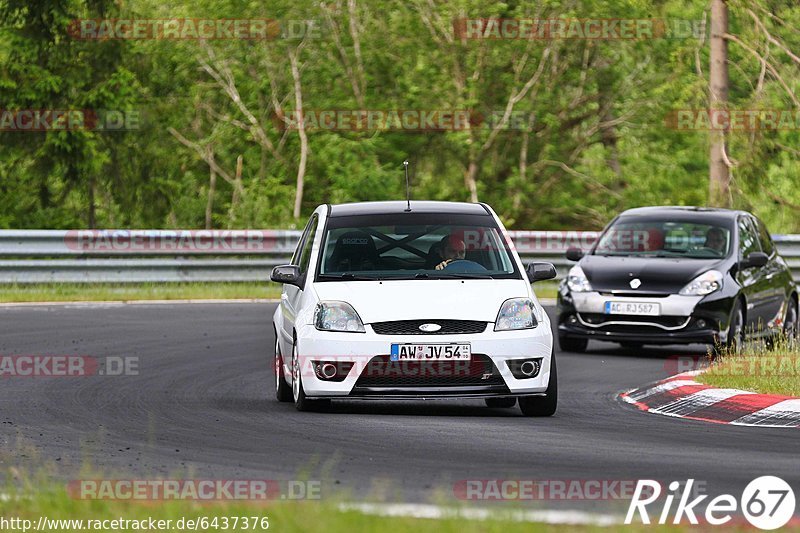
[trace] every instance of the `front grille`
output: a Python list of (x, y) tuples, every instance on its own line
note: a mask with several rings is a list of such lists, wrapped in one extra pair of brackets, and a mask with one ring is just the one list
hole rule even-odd
[(374, 356), (362, 372), (353, 389), (355, 394), (360, 389), (378, 387), (390, 387), (394, 389), (406, 387), (420, 388), (428, 387), (505, 386), (505, 382), (497, 368), (488, 356), (481, 354), (472, 354), (471, 361), (390, 361), (390, 355)]
[[(481, 333), (485, 331), (487, 323), (483, 321), (463, 320), (443, 320), (432, 319), (428, 320), (411, 320), (380, 322), (372, 323), (371, 325), (375, 333), (383, 335), (429, 335), (452, 334), (468, 334)], [(421, 331), (419, 327), (424, 324), (437, 324), (442, 327), (439, 331), (432, 332)]]
[[(636, 328), (647, 327), (654, 327), (660, 329), (658, 326), (665, 328), (677, 328), (686, 323), (688, 317), (674, 316), (653, 316), (605, 314), (597, 313), (581, 313), (580, 317), (586, 324), (597, 325), (604, 331), (627, 332), (636, 332)], [(610, 322), (628, 322), (634, 324), (606, 324)]]

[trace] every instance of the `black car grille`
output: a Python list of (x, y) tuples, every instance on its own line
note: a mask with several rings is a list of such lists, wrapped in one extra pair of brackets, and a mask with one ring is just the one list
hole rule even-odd
[[(487, 326), (487, 322), (482, 321), (464, 320), (443, 320), (431, 319), (429, 320), (409, 320), (371, 323), (371, 325), (375, 333), (383, 335), (429, 335), (452, 334), (471, 334), (484, 332)], [(420, 331), (419, 327), (424, 324), (430, 324), (442, 326), (440, 330), (433, 332)]]
[[(688, 317), (676, 316), (652, 316), (630, 315), (612, 315), (597, 313), (581, 313), (580, 316), (585, 323), (593, 325), (599, 325), (604, 331), (633, 332), (638, 328), (647, 327), (653, 327), (661, 330), (658, 326), (669, 328), (676, 328), (686, 323)], [(634, 324), (605, 324), (609, 322), (629, 322)]]
[(470, 386), (488, 387), (495, 386), (505, 387), (505, 382), (497, 368), (488, 356), (481, 354), (472, 354), (471, 361), (390, 361), (390, 355), (374, 356), (361, 373), (354, 387), (353, 393), (358, 393), (360, 389), (377, 387), (399, 389), (404, 387), (417, 388), (461, 387)]

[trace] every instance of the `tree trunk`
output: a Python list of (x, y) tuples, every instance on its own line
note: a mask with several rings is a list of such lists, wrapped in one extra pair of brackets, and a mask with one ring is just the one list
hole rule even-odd
[(210, 169), (210, 176), (208, 196), (207, 204), (205, 214), (205, 229), (211, 229), (212, 225), (212, 215), (213, 207), (216, 185), (216, 172), (212, 169)]
[(96, 217), (95, 194), (95, 178), (91, 177), (89, 180), (88, 189), (88, 225), (89, 229), (96, 229)]
[(295, 51), (290, 51), (289, 56), (294, 84), (295, 102), (295, 107), (298, 118), (298, 133), (301, 144), (300, 160), (297, 173), (296, 184), (296, 193), (293, 212), (293, 218), (299, 219), (301, 212), (304, 184), (304, 177), (306, 168), (308, 153), (308, 140), (304, 125), (303, 108), (302, 88), (298, 63)]
[[(727, 109), (729, 84), (727, 42), (724, 36), (728, 30), (728, 13), (726, 0), (711, 0), (710, 70), (709, 85), (710, 98), (709, 109), (712, 113), (717, 109)], [(727, 160), (726, 151), (727, 128), (721, 131), (711, 129), (710, 134), (709, 191), (709, 204), (713, 206), (728, 207), (730, 203), (730, 171)]]

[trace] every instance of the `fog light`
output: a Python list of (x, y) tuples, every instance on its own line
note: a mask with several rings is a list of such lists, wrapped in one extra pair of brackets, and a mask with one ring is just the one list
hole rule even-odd
[(577, 317), (574, 315), (569, 315), (567, 319), (567, 321), (571, 324), (576, 324), (578, 321)]
[(510, 360), (506, 362), (513, 376), (517, 379), (527, 379), (536, 377), (540, 372), (542, 358), (537, 358), (531, 359)]
[(353, 362), (335, 361), (312, 361), (314, 372), (317, 378), (324, 381), (341, 382), (346, 378), (354, 364)]
[(705, 320), (701, 319), (698, 319), (696, 323), (697, 328), (702, 329), (706, 328), (707, 324)]

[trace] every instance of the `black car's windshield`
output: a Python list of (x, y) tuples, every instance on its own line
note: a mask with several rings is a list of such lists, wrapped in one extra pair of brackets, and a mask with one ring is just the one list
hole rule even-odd
[(329, 219), (323, 240), (317, 277), (317, 281), (344, 281), (406, 279), (424, 280), (428, 279), (481, 279), (504, 278), (521, 279), (521, 275), (512, 258), (509, 248), (492, 217), (478, 215), (413, 213), (384, 215), (360, 215), (333, 217)]
[(613, 256), (670, 257), (700, 259), (726, 258), (731, 248), (731, 231), (726, 226), (697, 221), (656, 220), (628, 220), (621, 218), (612, 225), (601, 237), (592, 253), (596, 255)]

